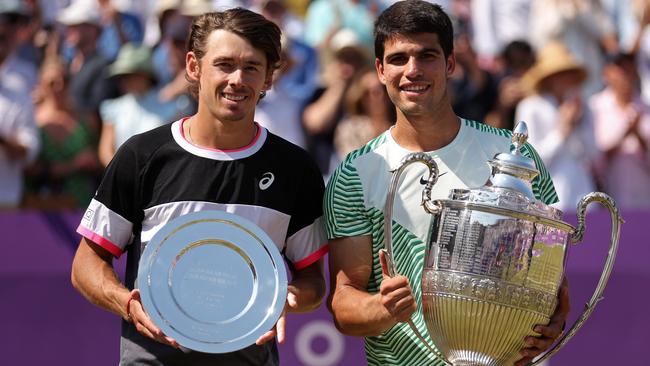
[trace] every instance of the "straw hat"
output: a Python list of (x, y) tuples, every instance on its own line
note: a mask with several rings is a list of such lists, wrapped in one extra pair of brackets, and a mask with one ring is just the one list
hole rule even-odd
[(543, 80), (551, 76), (561, 72), (572, 71), (578, 73), (580, 83), (584, 82), (588, 75), (587, 71), (582, 65), (571, 53), (563, 43), (554, 41), (549, 43), (541, 49), (534, 64), (522, 77), (521, 81), (523, 88), (529, 92), (538, 92)]
[(109, 76), (112, 77), (136, 73), (145, 73), (152, 77), (153, 77), (153, 71), (151, 59), (151, 52), (149, 48), (144, 46), (136, 46), (130, 43), (127, 43), (121, 47), (116, 60), (109, 66)]

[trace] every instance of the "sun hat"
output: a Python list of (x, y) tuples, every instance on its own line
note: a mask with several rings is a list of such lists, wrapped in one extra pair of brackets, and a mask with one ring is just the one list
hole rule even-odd
[(536, 62), (533, 65), (522, 77), (521, 82), (524, 89), (530, 93), (539, 91), (542, 81), (551, 76), (563, 72), (572, 71), (577, 73), (581, 83), (586, 80), (588, 73), (584, 66), (574, 57), (565, 44), (555, 41), (550, 42), (539, 51)]
[(109, 65), (109, 76), (112, 77), (137, 73), (145, 73), (152, 77), (154, 76), (151, 58), (151, 50), (145, 46), (137, 46), (131, 43), (127, 43), (121, 47), (116, 60)]
[(57, 21), (64, 25), (70, 26), (72, 25), (89, 24), (101, 27), (101, 16), (99, 8), (95, 1), (83, 0), (75, 0), (66, 7), (60, 10)]

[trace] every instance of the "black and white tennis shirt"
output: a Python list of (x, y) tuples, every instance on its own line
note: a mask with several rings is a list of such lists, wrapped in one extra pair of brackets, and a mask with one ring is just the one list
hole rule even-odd
[[(186, 118), (132, 137), (120, 147), (105, 172), (96, 194), (85, 213), (77, 230), (82, 235), (96, 243), (117, 257), (128, 250), (125, 286), (132, 289), (137, 272), (140, 255), (154, 234), (169, 221), (183, 214), (204, 210), (221, 210), (244, 217), (256, 224), (268, 234), (283, 254), (289, 266), (299, 270), (315, 262), (326, 254), (328, 247), (322, 223), (322, 202), (324, 184), (321, 173), (305, 151), (273, 134), (258, 124), (257, 134), (250, 144), (240, 149), (223, 151), (197, 147), (186, 139), (182, 130)], [(125, 336), (139, 343), (137, 331), (126, 325), (123, 329), (123, 349)]]

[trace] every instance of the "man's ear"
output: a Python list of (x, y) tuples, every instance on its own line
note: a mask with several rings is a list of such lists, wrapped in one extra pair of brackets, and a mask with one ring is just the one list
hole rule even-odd
[(265, 91), (271, 89), (273, 81), (274, 70), (270, 70), (268, 71), (267, 71), (266, 75), (262, 89), (263, 90)]
[(376, 58), (375, 61), (375, 66), (378, 78), (380, 82), (384, 85), (386, 85), (386, 80), (384, 74), (384, 68), (383, 64), (380, 59)]
[(456, 62), (455, 55), (453, 51), (452, 52), (447, 58), (447, 68), (446, 73), (448, 78), (451, 77), (451, 76), (455, 70)]
[(192, 51), (186, 53), (186, 72), (189, 78), (194, 81), (198, 82), (200, 78), (200, 62)]

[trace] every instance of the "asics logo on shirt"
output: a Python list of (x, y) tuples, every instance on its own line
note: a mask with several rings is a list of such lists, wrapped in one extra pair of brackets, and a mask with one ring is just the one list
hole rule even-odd
[(267, 172), (262, 175), (262, 178), (259, 183), (259, 187), (261, 190), (265, 190), (271, 186), (271, 185), (274, 181), (274, 177), (273, 173), (269, 172)]

